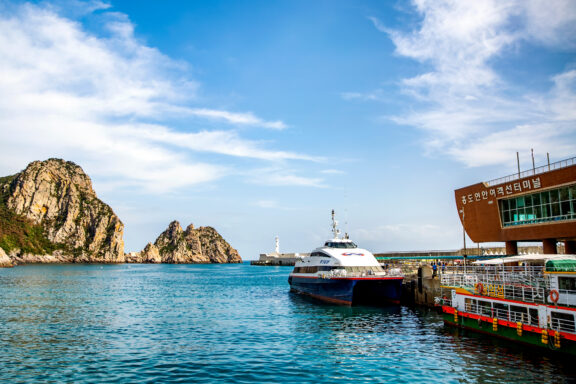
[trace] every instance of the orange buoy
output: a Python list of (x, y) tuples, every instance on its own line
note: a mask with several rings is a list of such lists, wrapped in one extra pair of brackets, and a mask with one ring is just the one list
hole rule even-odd
[(556, 304), (558, 302), (559, 298), (559, 294), (557, 290), (551, 290), (549, 295), (552, 302)]
[(484, 293), (483, 292), (483, 284), (479, 282), (475, 286), (475, 293), (480, 294)]

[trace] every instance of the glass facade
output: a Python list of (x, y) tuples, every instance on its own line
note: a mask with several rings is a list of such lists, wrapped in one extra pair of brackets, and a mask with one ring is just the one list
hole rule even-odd
[(499, 206), (502, 224), (505, 227), (509, 226), (531, 224), (557, 221), (572, 220), (576, 220), (576, 184), (522, 196), (499, 200)]

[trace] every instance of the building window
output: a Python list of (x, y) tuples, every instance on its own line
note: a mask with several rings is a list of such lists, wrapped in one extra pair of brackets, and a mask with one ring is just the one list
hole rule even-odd
[(559, 188), (511, 198), (499, 200), (499, 206), (502, 223), (504, 227), (516, 225), (535, 224), (545, 222), (571, 220), (576, 220), (576, 184)]

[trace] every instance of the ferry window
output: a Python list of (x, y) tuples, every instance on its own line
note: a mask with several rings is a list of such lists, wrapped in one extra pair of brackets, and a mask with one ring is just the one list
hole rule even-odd
[(478, 300), (478, 311), (481, 315), (486, 316), (492, 317), (492, 312), (491, 303), (487, 301)]
[(504, 319), (508, 319), (509, 306), (506, 304), (497, 303), (493, 303), (494, 315), (496, 317)]
[(528, 312), (528, 308), (519, 306), (515, 306), (511, 305), (510, 308), (510, 321), (516, 322), (529, 323)]
[(530, 315), (529, 321), (528, 323), (532, 325), (537, 326), (539, 325), (538, 314), (538, 310), (534, 308), (530, 308), (529, 311), (529, 317)]
[(576, 291), (576, 277), (559, 277), (558, 280), (559, 285), (559, 289), (563, 290), (567, 290)]
[(477, 302), (475, 299), (470, 299), (466, 298), (465, 301), (465, 310), (468, 312), (477, 313), (478, 309)]
[(559, 312), (551, 311), (551, 327), (557, 330), (569, 332), (575, 332), (575, 326), (574, 315), (570, 313)]

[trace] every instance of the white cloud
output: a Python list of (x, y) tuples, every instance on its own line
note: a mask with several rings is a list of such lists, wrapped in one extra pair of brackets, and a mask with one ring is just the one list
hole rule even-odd
[(558, 157), (573, 155), (576, 148), (576, 90), (573, 70), (549, 74), (551, 88), (547, 90), (526, 90), (526, 84), (515, 84), (504, 77), (495, 64), (504, 61), (509, 54), (520, 54), (523, 45), (547, 45), (547, 49), (562, 52), (576, 48), (576, 6), (573, 1), (509, 0), (458, 1), (452, 0), (414, 0), (413, 4), (422, 21), (418, 29), (408, 32), (392, 30), (375, 18), (369, 18), (378, 30), (389, 34), (396, 47), (396, 53), (427, 65), (432, 70), (402, 80), (400, 87), (405, 94), (411, 96), (419, 104), (411, 105), (411, 111), (388, 117), (398, 123), (420, 128), (428, 134), (424, 141), (428, 152), (447, 153), (470, 166), (503, 163), (516, 151), (537, 147), (542, 153), (549, 149)]
[(345, 100), (350, 100), (373, 101), (381, 101), (386, 99), (384, 96), (383, 91), (379, 89), (371, 92), (362, 93), (360, 92), (345, 92), (341, 93), (341, 97)]
[(329, 174), (338, 175), (345, 174), (347, 173), (341, 170), (333, 169), (327, 169), (320, 172), (323, 174)]
[[(0, 19), (0, 175), (16, 172), (32, 160), (59, 157), (75, 161), (90, 173), (106, 181), (110, 187), (133, 186), (149, 191), (162, 192), (195, 184), (213, 181), (233, 172), (234, 165), (215, 165), (196, 159), (197, 154), (206, 153), (276, 162), (290, 160), (318, 161), (320, 159), (302, 154), (265, 149), (264, 143), (243, 138), (234, 130), (211, 130), (191, 128), (185, 133), (164, 122), (179, 119), (179, 127), (187, 125), (186, 120), (192, 116), (227, 123), (226, 127), (251, 126), (280, 130), (288, 127), (282, 121), (266, 121), (251, 113), (230, 112), (218, 109), (192, 107), (198, 98), (198, 83), (188, 77), (188, 64), (175, 61), (141, 42), (134, 35), (134, 27), (125, 15), (104, 10), (109, 6), (101, 1), (83, 2), (72, 1), (73, 8), (69, 13), (84, 15), (99, 9), (100, 27), (107, 32), (100, 36), (86, 30), (80, 23), (59, 15), (65, 7), (61, 4), (42, 6), (28, 4), (4, 6)], [(304, 185), (306, 180), (294, 176), (293, 183)]]
[(325, 188), (324, 180), (320, 178), (314, 178), (299, 176), (292, 170), (273, 167), (251, 171), (249, 175), (247, 175), (253, 183), (271, 186), (287, 186), (308, 187)]
[(251, 113), (236, 113), (220, 110), (216, 110), (201, 108), (203, 109), (191, 109), (190, 114), (197, 116), (219, 120), (223, 120), (232, 124), (245, 125), (258, 126), (266, 128), (281, 130), (287, 128), (287, 125), (281, 121), (265, 121), (255, 116)]

